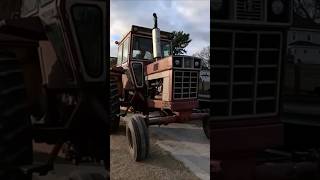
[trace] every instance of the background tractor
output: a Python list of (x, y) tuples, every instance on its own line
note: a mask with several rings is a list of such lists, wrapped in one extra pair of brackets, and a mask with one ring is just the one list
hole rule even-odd
[[(214, 138), (214, 148), (211, 149), (211, 160), (214, 179), (259, 179), (255, 175), (258, 159), (257, 153), (269, 148), (282, 146), (284, 138), (283, 134), (284, 130), (281, 116), (282, 94), (282, 72), (284, 59), (286, 58), (286, 32), (292, 21), (292, 0), (252, 0), (250, 1), (214, 0), (212, 4), (213, 13), (211, 22), (214, 27), (211, 36), (215, 38), (211, 42), (212, 53), (211, 70), (214, 74), (214, 78), (210, 78), (211, 108), (210, 115), (213, 119), (210, 122), (211, 130), (211, 134)], [(264, 173), (266, 179), (277, 179), (275, 178), (268, 178), (268, 173)]]
[[(0, 133), (0, 179), (31, 179), (32, 173), (36, 172), (44, 175), (53, 168), (53, 161), (59, 152), (64, 142), (70, 141), (77, 153), (76, 162), (85, 156), (89, 156), (99, 162), (104, 160), (105, 168), (109, 169), (109, 149), (108, 120), (107, 95), (108, 86), (105, 60), (106, 18), (106, 2), (102, 0), (21, 0), (14, 1), (5, 0), (0, 3), (1, 10), (0, 37)], [(51, 153), (51, 157), (45, 165), (33, 165), (32, 138), (36, 141), (55, 145)], [(94, 175), (103, 179), (102, 175)]]
[[(117, 64), (111, 67), (110, 82), (111, 93), (110, 96), (111, 111), (114, 115), (110, 122), (111, 126), (111, 130), (116, 131), (119, 126), (119, 121), (121, 117), (127, 116), (126, 134), (128, 138), (130, 152), (135, 161), (139, 161), (145, 159), (148, 154), (149, 145), (148, 126), (153, 125), (160, 125), (175, 122), (181, 122), (197, 118), (204, 118), (209, 114), (205, 113), (193, 113), (194, 109), (198, 107), (198, 88), (199, 74), (201, 67), (201, 59), (189, 56), (173, 56), (171, 44), (172, 34), (168, 32), (160, 31), (157, 25), (157, 17), (154, 12), (154, 28), (152, 29), (133, 25), (130, 32), (126, 34), (120, 42), (115, 42), (118, 46), (118, 51)], [(124, 112), (120, 113), (120, 106), (124, 108)], [(129, 110), (133, 113), (129, 118), (128, 114)]]

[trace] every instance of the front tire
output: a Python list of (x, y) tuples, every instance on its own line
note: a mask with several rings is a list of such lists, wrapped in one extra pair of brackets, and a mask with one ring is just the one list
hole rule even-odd
[(143, 117), (140, 115), (134, 115), (128, 120), (126, 128), (126, 135), (128, 140), (129, 146), (129, 150), (130, 154), (134, 161), (141, 161), (147, 158), (149, 153), (149, 132)]

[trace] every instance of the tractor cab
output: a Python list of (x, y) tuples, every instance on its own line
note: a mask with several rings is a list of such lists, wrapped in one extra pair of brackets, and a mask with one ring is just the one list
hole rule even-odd
[[(115, 41), (118, 46), (117, 62), (117, 66), (128, 67), (128, 62), (133, 61), (143, 62), (145, 64), (149, 64), (154, 62), (153, 51), (152, 29), (144, 27), (133, 25), (130, 32), (125, 35), (123, 39), (119, 42)], [(161, 49), (161, 57), (167, 57), (172, 55), (172, 47), (171, 42), (172, 34), (168, 32), (161, 31), (160, 43)]]

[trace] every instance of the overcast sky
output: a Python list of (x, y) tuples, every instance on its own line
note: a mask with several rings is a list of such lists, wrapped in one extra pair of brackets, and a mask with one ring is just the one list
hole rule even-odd
[(157, 13), (158, 19), (158, 26), (161, 30), (170, 32), (174, 30), (177, 31), (181, 30), (190, 34), (191, 42), (186, 49), (189, 56), (205, 47), (210, 45), (210, 0), (110, 0), (110, 38), (111, 56), (116, 57), (117, 47), (114, 42), (121, 39), (131, 28), (132, 25), (142, 26), (152, 28), (153, 26), (153, 12)]

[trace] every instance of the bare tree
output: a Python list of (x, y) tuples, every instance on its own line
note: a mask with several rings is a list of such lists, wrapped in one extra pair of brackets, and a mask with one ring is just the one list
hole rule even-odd
[(294, 0), (294, 11), (295, 15), (297, 15), (305, 19), (307, 19), (315, 23), (317, 23), (317, 20), (320, 19), (320, 1), (318, 0)]
[(15, 13), (20, 11), (21, 1), (22, 0), (0, 0), (0, 20), (5, 19), (7, 19), (12, 18), (12, 17)]
[(202, 59), (202, 67), (205, 69), (209, 69), (210, 65), (210, 46), (206, 46), (208, 47), (205, 47), (199, 51), (194, 54), (193, 55), (193, 56), (198, 57)]

